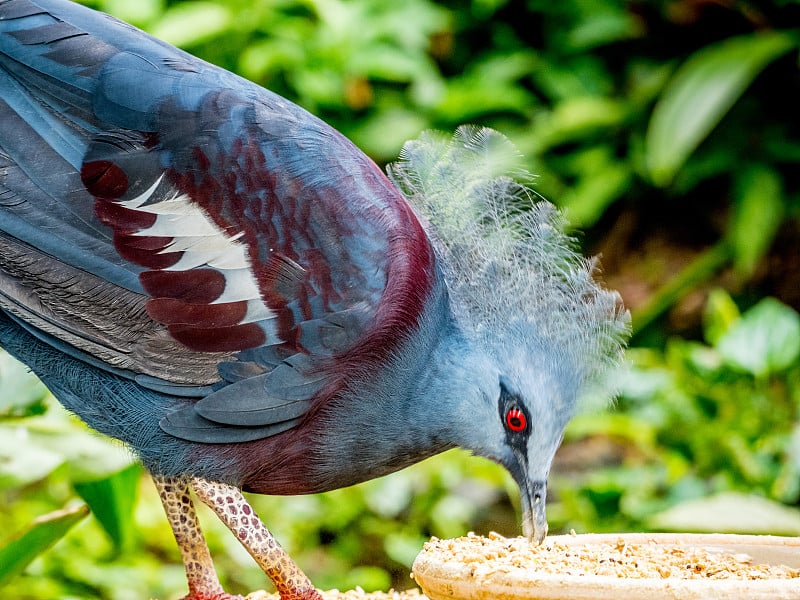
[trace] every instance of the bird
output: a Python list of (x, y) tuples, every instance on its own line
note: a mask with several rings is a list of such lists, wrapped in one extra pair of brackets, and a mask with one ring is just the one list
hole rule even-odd
[(226, 599), (197, 520), (193, 497), (210, 506), (269, 576), (283, 600), (317, 599), (320, 593), (276, 541), (242, 494), (314, 494), (380, 477), (457, 446), (504, 465), (521, 488), (522, 532), (537, 544), (548, 533), (545, 506), (549, 469), (568, 421), (587, 399), (613, 396), (612, 372), (620, 363), (629, 332), (629, 316), (618, 295), (599, 282), (597, 261), (583, 256), (560, 211), (537, 195), (514, 144), (496, 130), (466, 124), (451, 135), (426, 131), (406, 146), (385, 172), (337, 130), (285, 98), (163, 42), (119, 20), (67, 0), (0, 0), (0, 346), (29, 366), (64, 406), (96, 430), (128, 445), (153, 477), (186, 567), (189, 600)]

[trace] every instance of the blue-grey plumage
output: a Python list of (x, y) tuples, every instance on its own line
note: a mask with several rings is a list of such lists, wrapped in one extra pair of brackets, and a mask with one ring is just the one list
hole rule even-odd
[[(618, 359), (628, 326), (615, 294), (602, 289), (593, 278), (594, 264), (577, 254), (556, 210), (520, 183), (514, 147), (495, 131), (462, 127), (451, 140), (430, 133), (407, 145), (388, 177), (339, 133), (287, 100), (112, 19), (65, 0), (0, 0), (0, 343), (39, 374), (58, 399), (96, 429), (129, 444), (156, 478), (180, 546), (198, 534), (180, 528), (191, 519), (174, 515), (191, 482), (205, 502), (222, 493), (242, 507), (229, 486), (267, 494), (315, 493), (384, 475), (457, 445), (505, 465), (521, 487), (524, 532), (538, 542), (544, 537), (546, 481), (561, 436), (580, 399)], [(187, 564), (191, 598), (223, 597), (217, 582), (206, 579), (208, 565)], [(284, 597), (315, 597), (306, 580), (286, 586), (281, 573), (295, 571), (284, 563), (275, 580)], [(238, 535), (259, 561), (265, 529)]]

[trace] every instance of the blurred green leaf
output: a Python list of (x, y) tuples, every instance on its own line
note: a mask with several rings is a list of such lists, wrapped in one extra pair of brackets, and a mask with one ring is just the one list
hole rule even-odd
[(70, 528), (89, 514), (88, 506), (82, 505), (75, 508), (56, 511), (38, 518), (26, 529), (0, 547), (0, 588), (13, 577), (22, 572), (29, 563), (63, 537)]
[(178, 4), (168, 9), (151, 31), (153, 35), (174, 45), (184, 47), (191, 46), (223, 34), (230, 26), (233, 17), (230, 9), (226, 6), (217, 2), (201, 1), (191, 1)]
[(653, 516), (648, 520), (651, 527), (670, 531), (735, 533), (750, 534), (769, 534), (795, 536), (800, 535), (800, 510), (790, 508), (780, 503), (750, 494), (727, 492), (704, 498), (688, 500)]
[(639, 36), (643, 32), (640, 22), (634, 17), (633, 13), (623, 10), (617, 5), (613, 10), (608, 7), (601, 8), (592, 12), (589, 18), (580, 23), (570, 31), (566, 39), (568, 47), (578, 50), (587, 50), (593, 47)]
[(396, 477), (385, 477), (376, 481), (374, 485), (370, 486), (365, 490), (364, 501), (371, 510), (387, 518), (394, 518), (407, 508), (413, 497), (413, 490), (411, 482), (408, 478)]
[(503, 112), (524, 113), (536, 103), (535, 98), (522, 86), (517, 82), (532, 69), (536, 59), (532, 52), (519, 51), (514, 53), (497, 56), (488, 56), (474, 62), (468, 70), (462, 74), (448, 79), (444, 82), (443, 93), (440, 101), (436, 108), (437, 112), (448, 119), (457, 122), (467, 122), (473, 120), (477, 115)]
[(118, 550), (128, 547), (133, 538), (135, 530), (134, 508), (136, 500), (141, 468), (135, 464), (103, 479), (73, 483), (75, 490), (86, 502), (111, 539)]
[(773, 60), (785, 53), (795, 45), (793, 39), (785, 33), (774, 31), (730, 38), (699, 50), (678, 69), (654, 108), (646, 136), (646, 161), (652, 181), (660, 186), (668, 185), (687, 158), (716, 125), (758, 74)]
[(77, 481), (85, 481), (102, 479), (131, 465), (135, 460), (131, 451), (119, 442), (98, 434), (70, 415), (61, 406), (53, 405), (45, 417), (25, 421), (25, 435), (32, 445), (58, 456), (68, 465), (71, 477)]
[(627, 115), (627, 108), (616, 100), (602, 97), (588, 96), (573, 97), (558, 103), (550, 113), (540, 115), (537, 121), (537, 134), (540, 148), (544, 149), (593, 135), (605, 129), (620, 125)]
[(781, 462), (780, 468), (775, 480), (771, 491), (777, 499), (787, 504), (791, 504), (796, 505), (800, 499), (800, 423), (796, 423), (793, 427), (784, 451), (784, 458)]
[(797, 361), (800, 356), (800, 314), (773, 298), (766, 298), (744, 313), (740, 320), (720, 338), (716, 346), (728, 364), (759, 377), (764, 377), (785, 369)]
[(165, 0), (138, 0), (134, 3), (129, 0), (101, 0), (99, 8), (103, 11), (114, 15), (120, 19), (138, 26), (142, 26), (151, 22), (164, 12), (164, 8)]
[(710, 279), (716, 272), (729, 263), (731, 251), (726, 242), (720, 241), (713, 246), (696, 255), (690, 263), (684, 266), (682, 270), (662, 284), (646, 303), (635, 308), (631, 312), (634, 336), (641, 331), (674, 305), (682, 298)]
[(42, 447), (36, 440), (31, 438), (30, 432), (22, 425), (16, 426), (0, 425), (0, 489), (23, 486), (41, 479), (45, 477), (65, 462), (64, 456), (59, 452)]
[(391, 576), (386, 570), (375, 566), (357, 566), (349, 570), (345, 579), (345, 589), (353, 589), (359, 586), (367, 592), (388, 590), (391, 586)]
[(639, 448), (653, 448), (656, 438), (656, 428), (644, 424), (639, 420), (626, 414), (617, 412), (607, 412), (609, 413), (578, 415), (569, 423), (565, 432), (565, 439), (578, 439), (600, 434), (628, 440), (634, 443)]
[(433, 527), (432, 533), (438, 537), (443, 538), (449, 538), (463, 535), (465, 524), (472, 520), (476, 507), (469, 499), (459, 495), (447, 495), (437, 502), (433, 507), (430, 515)]
[(715, 288), (709, 294), (705, 307), (703, 316), (704, 334), (705, 339), (712, 345), (716, 345), (719, 340), (740, 318), (740, 313), (738, 308), (729, 294), (724, 290), (720, 288)]
[(401, 48), (391, 44), (376, 42), (367, 47), (364, 52), (351, 57), (350, 66), (354, 72), (361, 73), (370, 77), (396, 82), (405, 82), (413, 80), (417, 74), (428, 72), (428, 63), (424, 56), (417, 54), (409, 54)]
[(238, 68), (242, 75), (254, 81), (261, 81), (262, 85), (270, 86), (268, 79), (272, 72), (284, 68), (289, 68), (302, 62), (303, 58), (303, 47), (297, 40), (275, 39), (270, 38), (251, 43), (239, 54)]
[(368, 150), (372, 156), (385, 161), (394, 160), (404, 142), (425, 126), (425, 120), (413, 111), (398, 108), (393, 110), (385, 110), (377, 113), (372, 117), (363, 121), (351, 134), (354, 142)]
[(70, 474), (75, 489), (88, 503), (116, 546), (120, 548), (130, 541), (133, 529), (133, 505), (141, 469), (135, 463), (131, 452), (120, 444), (89, 431), (61, 407), (53, 406), (45, 416), (28, 419), (15, 426), (6, 425), (0, 426), (0, 489), (27, 485), (46, 477), (63, 465), (67, 467), (61, 470)]
[(4, 351), (0, 350), (0, 418), (15, 417), (25, 417), (43, 413), (45, 409), (44, 400), (48, 394), (48, 390), (28, 368)]
[(412, 534), (404, 532), (398, 532), (387, 535), (384, 541), (384, 547), (388, 556), (397, 562), (404, 565), (409, 569), (423, 545), (429, 538), (416, 531)]
[(582, 170), (582, 176), (576, 184), (562, 194), (557, 204), (563, 207), (571, 228), (581, 229), (593, 226), (609, 206), (622, 195), (628, 187), (633, 175), (628, 165), (615, 159), (610, 155), (604, 146), (599, 152), (591, 153), (592, 159), (592, 164), (586, 164)]
[(686, 365), (699, 375), (711, 378), (718, 375), (723, 366), (722, 356), (716, 350), (698, 342), (687, 341), (684, 348)]
[(733, 250), (734, 264), (745, 276), (750, 276), (770, 246), (783, 218), (783, 187), (780, 175), (772, 168), (762, 165), (753, 165), (736, 174), (736, 183), (733, 215), (727, 230)]

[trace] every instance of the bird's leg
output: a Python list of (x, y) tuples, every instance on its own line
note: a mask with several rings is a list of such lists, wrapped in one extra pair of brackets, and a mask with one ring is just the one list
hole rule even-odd
[(321, 600), (321, 596), (308, 578), (289, 556), (261, 521), (238, 488), (225, 484), (212, 482), (199, 478), (192, 478), (192, 485), (198, 498), (210, 507), (234, 534), (272, 581), (282, 600)]
[(229, 595), (224, 591), (217, 577), (205, 539), (200, 527), (194, 506), (190, 496), (188, 481), (181, 479), (153, 476), (154, 480), (168, 519), (181, 552), (188, 583), (189, 593), (184, 600), (232, 600), (242, 597)]

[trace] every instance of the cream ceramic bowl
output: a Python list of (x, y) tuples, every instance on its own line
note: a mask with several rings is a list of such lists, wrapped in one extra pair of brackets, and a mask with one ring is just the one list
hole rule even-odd
[[(683, 578), (664, 576), (641, 578), (593, 574), (594, 569), (590, 566), (584, 575), (555, 573), (549, 568), (544, 572), (521, 566), (493, 568), (492, 563), (498, 560), (491, 555), (491, 544), (487, 544), (488, 557), (484, 563), (474, 553), (464, 561), (436, 548), (437, 543), (430, 543), (418, 556), (413, 567), (413, 577), (430, 600), (639, 600), (718, 600), (800, 600), (800, 577), (745, 580), (741, 579)], [(646, 544), (651, 551), (668, 553), (672, 545), (709, 552), (711, 556), (723, 553), (750, 557), (746, 564), (781, 566), (800, 570), (800, 538), (717, 534), (648, 534), (597, 534), (550, 536), (545, 543), (569, 546), (568, 552), (595, 547)], [(459, 540), (444, 540), (448, 544)]]

